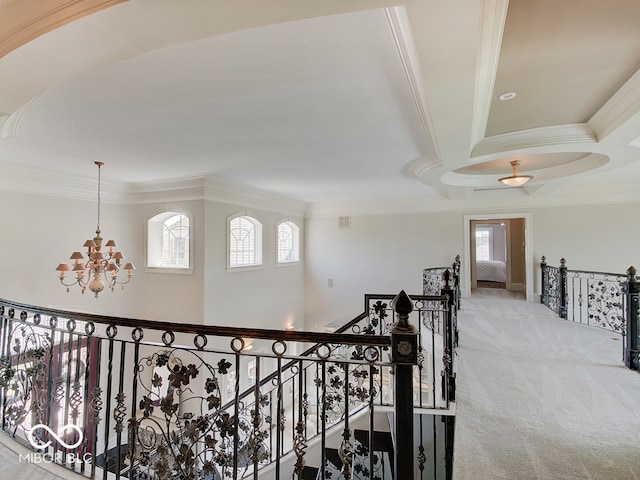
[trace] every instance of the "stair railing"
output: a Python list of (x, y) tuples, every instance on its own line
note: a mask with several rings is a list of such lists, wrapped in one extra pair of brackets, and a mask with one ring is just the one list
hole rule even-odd
[[(390, 370), (395, 369), (393, 345), (406, 355), (408, 347), (418, 366), (427, 349), (421, 336), (426, 331), (434, 344), (436, 325), (446, 325), (447, 296), (418, 296), (412, 299), (417, 328), (416, 344), (386, 334), (399, 320), (393, 307), (394, 296), (366, 296), (366, 312), (343, 328), (359, 334), (263, 330), (170, 323), (92, 315), (49, 309), (0, 300), (0, 411), (3, 430), (34, 452), (24, 461), (52, 461), (84, 477), (108, 479), (115, 475), (131, 478), (169, 479), (188, 478), (259, 478), (263, 471), (278, 478), (300, 477), (309, 456), (308, 445), (317, 430), (322, 443), (330, 441), (330, 429), (341, 428), (340, 454), (344, 476), (351, 474), (354, 445), (353, 430), (358, 410), (368, 413), (370, 438), (375, 430), (379, 412), (393, 407), (409, 411), (415, 405), (429, 408), (413, 388), (414, 381), (399, 383)], [(440, 393), (441, 399), (431, 405), (444, 410), (451, 404), (451, 395)], [(394, 405), (393, 396), (403, 393), (409, 405)], [(451, 355), (444, 343), (430, 354)], [(438, 312), (426, 309), (427, 302), (441, 302)], [(444, 359), (441, 364), (443, 378), (452, 374)], [(404, 461), (395, 467), (398, 475), (408, 466)], [(325, 469), (326, 459), (323, 447), (319, 466)], [(434, 378), (437, 359), (431, 361)], [(428, 394), (435, 400), (437, 387)], [(246, 348), (251, 341), (256, 352)], [(370, 457), (370, 467), (377, 463)]]
[[(281, 382), (285, 391), (296, 391), (291, 385), (297, 376), (306, 379), (298, 383), (305, 386), (304, 392), (298, 396), (306, 398), (306, 424), (295, 429), (304, 428), (307, 442), (314, 437), (308, 432), (318, 432), (324, 441), (326, 431), (346, 420), (347, 413), (356, 414), (372, 407), (366, 402), (370, 401), (378, 407), (391, 408), (395, 405), (390, 384), (390, 369), (384, 367), (378, 377), (359, 371), (349, 374), (341, 367), (328, 367), (329, 380), (317, 381), (324, 376), (312, 365), (303, 366), (296, 360), (282, 365), (277, 371), (265, 376), (260, 383), (263, 397), (270, 399), (266, 402), (271, 408), (275, 403), (272, 398), (277, 398), (277, 389)], [(455, 400), (455, 374), (453, 370), (452, 352), (456, 348), (449, 342), (453, 335), (456, 312), (451, 285), (442, 295), (411, 295), (413, 324), (418, 328), (418, 347), (417, 368), (413, 392), (414, 406), (425, 411), (448, 411)], [(338, 329), (335, 333), (353, 333), (361, 335), (390, 335), (392, 327), (398, 322), (397, 314), (392, 306), (395, 296), (388, 294), (366, 294), (364, 312)], [(243, 402), (245, 412), (254, 412), (257, 402), (251, 399), (255, 396), (255, 385), (241, 393), (238, 398)], [(352, 351), (335, 345), (335, 356), (341, 358), (362, 358), (363, 349), (357, 345)], [(288, 448), (295, 450), (297, 433), (291, 432), (295, 438), (279, 443), (270, 436), (270, 441), (283, 456), (289, 452)], [(293, 409), (284, 407), (281, 412), (283, 419), (282, 423), (295, 424), (296, 420)], [(347, 375), (353, 380), (355, 396), (343, 394), (342, 389), (349, 383)], [(368, 389), (377, 393), (372, 399), (366, 399), (367, 378), (376, 383)], [(299, 355), (303, 357), (315, 354), (317, 348), (313, 346)], [(327, 406), (322, 405), (322, 394), (326, 394)], [(291, 399), (286, 405), (295, 405), (295, 400)], [(282, 382), (277, 381), (276, 375), (281, 375)], [(266, 415), (271, 416), (274, 412), (270, 410)], [(230, 403), (222, 408), (230, 408)], [(314, 379), (311, 385), (309, 379)]]
[(541, 273), (541, 303), (547, 306), (560, 317), (574, 322), (606, 329), (622, 336), (622, 358), (628, 368), (638, 371), (638, 300), (640, 285), (635, 269), (632, 265), (625, 274), (568, 269), (564, 257), (560, 261), (560, 267), (554, 267), (547, 264), (544, 255), (540, 261)]

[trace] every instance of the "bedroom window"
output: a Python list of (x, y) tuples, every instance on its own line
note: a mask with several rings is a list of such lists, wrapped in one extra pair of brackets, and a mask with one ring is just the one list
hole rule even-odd
[(491, 229), (486, 229), (476, 228), (475, 234), (476, 246), (476, 260), (487, 261), (491, 261), (493, 256), (492, 254), (493, 250), (492, 231)]
[(233, 268), (251, 266), (257, 266), (262, 264), (262, 224), (254, 218), (249, 216), (239, 216), (232, 218), (229, 222), (229, 267)]
[(277, 257), (278, 263), (284, 263), (299, 262), (299, 229), (297, 225), (290, 221), (283, 221), (277, 225)]

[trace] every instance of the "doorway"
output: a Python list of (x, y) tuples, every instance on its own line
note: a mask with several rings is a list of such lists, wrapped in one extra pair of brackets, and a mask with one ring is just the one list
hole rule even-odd
[(464, 219), (465, 251), (468, 262), (463, 262), (463, 281), (462, 290), (464, 296), (470, 296), (472, 289), (478, 288), (478, 282), (488, 281), (495, 282), (494, 286), (499, 286), (511, 291), (521, 292), (525, 294), (527, 301), (533, 301), (533, 264), (531, 242), (531, 214), (519, 214), (465, 215)]

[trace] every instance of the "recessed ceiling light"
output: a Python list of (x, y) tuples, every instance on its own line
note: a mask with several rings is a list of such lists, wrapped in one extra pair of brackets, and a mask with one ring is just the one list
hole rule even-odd
[(502, 101), (507, 101), (512, 99), (516, 97), (516, 93), (514, 92), (510, 92), (502, 94), (497, 98)]

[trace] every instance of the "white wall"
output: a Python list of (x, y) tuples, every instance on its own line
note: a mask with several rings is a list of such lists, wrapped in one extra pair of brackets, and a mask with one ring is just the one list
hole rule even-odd
[[(135, 258), (137, 268), (135, 277), (125, 291), (127, 302), (127, 309), (134, 318), (142, 318), (180, 323), (201, 324), (204, 318), (204, 291), (203, 287), (204, 277), (204, 236), (205, 226), (203, 201), (175, 201), (170, 203), (155, 203), (132, 206), (128, 208), (128, 214), (123, 220), (130, 219), (132, 229), (136, 231), (136, 245)], [(178, 211), (190, 216), (191, 221), (190, 225), (193, 238), (192, 244), (193, 250), (189, 253), (193, 268), (191, 273), (186, 274), (146, 268), (146, 221), (158, 213), (169, 210)]]
[[(305, 281), (305, 317), (308, 329), (319, 329), (328, 324), (335, 323), (342, 324), (364, 311), (364, 294), (397, 293), (403, 289), (409, 294), (422, 294), (422, 270), (427, 267), (451, 265), (456, 254), (461, 253), (463, 246), (463, 218), (461, 214), (438, 213), (415, 214), (352, 216), (350, 229), (338, 229), (338, 217), (317, 217), (307, 219), (307, 239)], [(328, 286), (331, 279), (334, 286)]]
[[(207, 201), (205, 205), (205, 217), (206, 221), (204, 242), (205, 246), (204, 306), (205, 324), (275, 329), (283, 329), (290, 325), (294, 325), (296, 329), (302, 329), (303, 322), (304, 274), (303, 261), (293, 264), (276, 264), (276, 224), (285, 219), (289, 219), (300, 227), (301, 242), (305, 237), (304, 222), (303, 218), (276, 212), (217, 202)], [(263, 227), (263, 266), (255, 268), (227, 270), (227, 224), (229, 217), (242, 213), (250, 215), (260, 221)]]
[[(102, 298), (97, 299), (88, 291), (83, 295), (76, 286), (68, 292), (60, 283), (55, 269), (59, 263), (70, 262), (69, 257), (73, 251), (84, 251), (83, 242), (95, 236), (97, 217), (96, 202), (49, 197), (4, 191), (0, 191), (0, 297), (28, 304), (86, 311), (100, 314), (121, 316), (127, 313), (127, 295), (132, 296), (133, 292), (105, 292), (101, 296), (110, 298), (108, 305)], [(101, 211), (101, 225), (102, 235), (105, 240), (114, 239), (126, 256), (135, 259), (137, 255), (138, 231), (126, 220), (128, 216), (123, 206), (103, 204)]]
[[(303, 263), (276, 266), (276, 223), (287, 218), (299, 225), (304, 240), (304, 219), (266, 210), (250, 211), (264, 226), (264, 268), (228, 274), (226, 267), (226, 238), (227, 218), (233, 214), (246, 211), (246, 207), (202, 200), (134, 205), (118, 205), (102, 203), (101, 214), (102, 237), (115, 239), (128, 260), (137, 264), (134, 277), (124, 290), (102, 292), (97, 300), (89, 291), (82, 295), (77, 287), (71, 287), (69, 292), (60, 284), (55, 269), (58, 264), (68, 259), (73, 250), (84, 251), (82, 243), (96, 234), (96, 201), (74, 200), (0, 191), (0, 298), (34, 305), (89, 312), (97, 314), (173, 322), (264, 328), (283, 328), (290, 324), (302, 329), (304, 289)], [(192, 253), (194, 265), (193, 274), (154, 273), (145, 270), (146, 220), (159, 211), (173, 208), (191, 214), (194, 240)]]
[[(395, 293), (404, 288), (408, 294), (421, 292), (421, 271), (425, 267), (450, 265), (456, 254), (460, 254), (464, 263), (470, 255), (463, 251), (464, 212), (446, 212), (391, 215), (365, 215), (352, 217), (350, 230), (339, 230), (337, 217), (316, 217), (307, 219), (307, 247), (305, 281), (305, 316), (308, 329), (317, 329), (331, 323), (342, 324), (356, 316), (363, 308), (363, 294), (368, 293)], [(631, 264), (640, 269), (640, 222), (634, 220), (640, 205), (636, 204), (538, 208), (518, 210), (532, 215), (532, 242), (534, 290), (534, 301), (539, 298), (540, 286), (539, 263), (542, 255), (546, 256), (548, 264), (558, 265), (561, 257), (566, 258), (568, 267), (574, 269), (624, 273)], [(500, 214), (498, 209), (473, 213)], [(333, 288), (328, 286), (328, 279), (333, 279)]]
[[(640, 223), (637, 219), (640, 204), (620, 204), (615, 205), (586, 206), (554, 208), (541, 208), (533, 210), (534, 248), (534, 258), (538, 266), (541, 256), (545, 256), (549, 265), (559, 266), (561, 257), (566, 258), (568, 269), (623, 273), (632, 265), (640, 270)], [(540, 275), (536, 275), (537, 283)]]
[[(101, 225), (104, 237), (117, 240), (121, 249), (138, 267), (133, 280), (123, 291), (105, 292), (96, 300), (89, 292), (82, 295), (74, 287), (68, 294), (58, 281), (55, 267), (95, 234), (96, 202), (0, 191), (0, 297), (28, 304), (76, 309), (108, 315), (155, 319), (176, 322), (279, 328), (293, 322), (297, 328), (319, 329), (330, 323), (343, 323), (362, 312), (364, 293), (420, 293), (422, 268), (449, 265), (458, 252), (466, 260), (468, 253), (463, 251), (464, 212), (454, 212), (352, 216), (350, 229), (338, 229), (338, 217), (291, 217), (300, 227), (306, 242), (302, 251), (304, 263), (279, 267), (275, 263), (275, 225), (288, 215), (273, 211), (254, 209), (249, 212), (264, 222), (265, 266), (256, 270), (228, 273), (226, 267), (226, 226), (228, 216), (247, 210), (243, 206), (211, 201), (196, 201), (174, 204), (193, 213), (195, 270), (192, 275), (167, 275), (144, 272), (144, 221), (162, 205), (102, 205)], [(534, 292), (539, 293), (539, 260), (544, 254), (549, 264), (558, 265), (561, 257), (566, 257), (568, 268), (624, 273), (631, 264), (640, 268), (638, 249), (640, 222), (635, 221), (638, 204), (537, 208), (522, 211), (531, 214)]]

